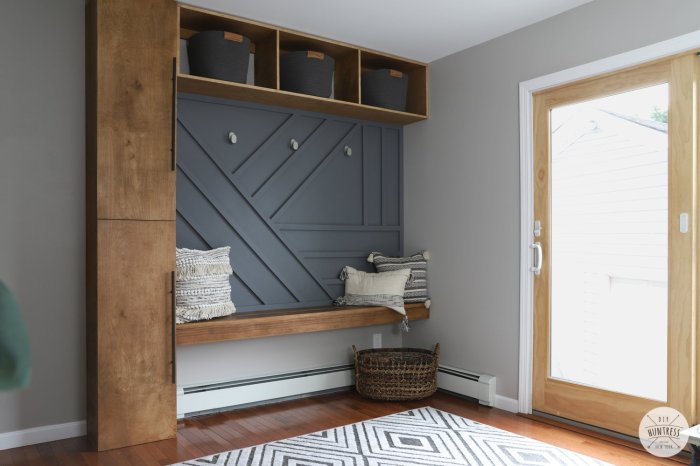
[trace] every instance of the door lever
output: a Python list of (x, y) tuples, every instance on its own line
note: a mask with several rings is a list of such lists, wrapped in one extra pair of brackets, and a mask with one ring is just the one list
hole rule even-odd
[(536, 242), (532, 244), (531, 243), (530, 248), (535, 250), (536, 254), (535, 259), (535, 266), (530, 267), (530, 271), (536, 275), (540, 275), (542, 267), (543, 261), (543, 252), (542, 247), (540, 242)]

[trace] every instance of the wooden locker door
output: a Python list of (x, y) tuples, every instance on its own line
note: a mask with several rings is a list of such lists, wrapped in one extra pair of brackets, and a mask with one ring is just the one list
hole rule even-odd
[(177, 9), (175, 0), (94, 0), (88, 7), (89, 35), (88, 53), (94, 54), (88, 61), (94, 60), (93, 80), (95, 88), (96, 148), (97, 218), (107, 219), (175, 220), (174, 120), (175, 102), (173, 73), (179, 34), (177, 22)]
[(174, 221), (137, 221), (103, 220), (98, 222), (97, 267), (98, 286), (97, 295), (97, 331), (95, 348), (87, 348), (91, 358), (96, 356), (96, 373), (88, 376), (97, 377), (91, 405), (96, 407), (96, 425), (88, 426), (93, 442), (99, 451), (174, 437), (176, 432), (176, 388), (173, 382), (173, 362), (171, 324), (171, 273), (174, 269), (175, 232)]

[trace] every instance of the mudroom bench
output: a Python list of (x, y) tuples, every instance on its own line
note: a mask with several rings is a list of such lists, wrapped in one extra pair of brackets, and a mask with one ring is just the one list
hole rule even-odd
[[(177, 325), (177, 345), (191, 345), (223, 341), (241, 340), (273, 336), (305, 333), (397, 323), (401, 321), (401, 316), (393, 310), (384, 307), (344, 306), (342, 307), (320, 307), (286, 310), (260, 311), (234, 314), (230, 316), (206, 321), (195, 322)], [(410, 321), (425, 320), (429, 318), (430, 312), (422, 302), (413, 304), (406, 304), (405, 308)]]

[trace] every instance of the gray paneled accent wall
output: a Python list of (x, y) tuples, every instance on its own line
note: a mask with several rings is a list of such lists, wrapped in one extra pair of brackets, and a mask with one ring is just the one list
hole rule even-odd
[[(402, 127), (298, 111), (185, 94), (180, 94), (178, 104), (177, 247), (208, 249), (227, 245), (231, 247), (232, 275), (232, 298), (239, 311), (324, 305), (343, 294), (343, 282), (337, 278), (344, 265), (371, 271), (371, 266), (365, 259), (371, 250), (380, 250), (388, 254), (402, 254)], [(229, 132), (235, 132), (237, 140), (233, 145), (229, 140)], [(299, 143), (297, 151), (289, 145), (292, 138)], [(345, 147), (351, 148), (352, 154), (346, 155)]]

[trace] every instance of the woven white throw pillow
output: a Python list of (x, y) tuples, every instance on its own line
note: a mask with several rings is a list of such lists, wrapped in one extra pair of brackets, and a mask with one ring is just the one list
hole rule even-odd
[(345, 281), (345, 295), (336, 299), (334, 303), (338, 305), (362, 305), (385, 306), (403, 315), (402, 329), (408, 331), (408, 320), (404, 306), (403, 296), (406, 283), (412, 280), (411, 269), (407, 268), (380, 273), (367, 273), (346, 265), (341, 273), (340, 278)]
[(235, 307), (231, 299), (231, 290), (229, 277), (232, 273), (229, 256), (230, 247), (222, 247), (207, 251), (179, 248), (176, 252), (176, 323), (182, 323), (209, 319), (229, 315), (235, 312)]

